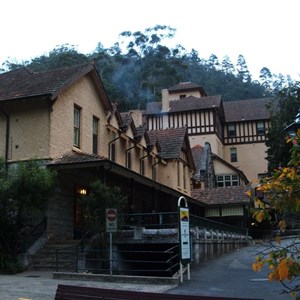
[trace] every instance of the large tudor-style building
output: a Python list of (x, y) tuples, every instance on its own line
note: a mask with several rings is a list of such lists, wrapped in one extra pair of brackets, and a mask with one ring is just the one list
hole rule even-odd
[(267, 172), (267, 163), (265, 159), (265, 133), (269, 126), (269, 113), (265, 106), (271, 99), (261, 99), (230, 102), (223, 102), (221, 96), (207, 96), (203, 88), (192, 83), (181, 83), (173, 87), (162, 91), (162, 103), (150, 103), (144, 112), (137, 110), (126, 113), (120, 113), (115, 105), (110, 102), (94, 65), (89, 64), (36, 73), (24, 68), (0, 74), (0, 154), (8, 167), (19, 162), (34, 159), (40, 160), (45, 166), (57, 170), (60, 194), (49, 203), (46, 213), (48, 237), (69, 239), (82, 236), (82, 213), (79, 199), (82, 191), (88, 191), (91, 182), (99, 178), (108, 185), (118, 185), (128, 198), (127, 213), (164, 212), (177, 212), (177, 199), (182, 196), (186, 197), (192, 214), (245, 227), (248, 223), (250, 201), (244, 193), (247, 183)]
[(210, 143), (213, 153), (238, 169), (244, 172), (249, 181), (253, 181), (267, 173), (266, 147), (265, 143), (266, 139), (266, 133), (269, 127), (270, 111), (267, 107), (268, 104), (272, 103), (272, 99), (268, 98), (223, 102), (221, 96), (207, 96), (203, 88), (191, 82), (184, 82), (162, 91), (162, 102), (154, 102), (149, 104), (145, 112), (148, 130), (156, 130), (168, 128), (186, 127), (188, 131), (191, 147), (198, 145), (204, 146), (205, 143)]

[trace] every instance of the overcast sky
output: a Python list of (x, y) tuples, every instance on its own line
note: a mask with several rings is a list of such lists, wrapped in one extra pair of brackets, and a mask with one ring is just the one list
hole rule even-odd
[(154, 0), (150, 1), (140, 0), (50, 0), (1, 0), (0, 5), (0, 44), (0, 67), (6, 59), (21, 62), (47, 53), (59, 45), (66, 44), (75, 45), (78, 51), (85, 54), (93, 52), (100, 41), (107, 48), (118, 40), (118, 35), (124, 31), (142, 31), (146, 28), (158, 25), (168, 25), (178, 30), (173, 40), (174, 44), (180, 44), (190, 51), (193, 48), (198, 51), (200, 58), (208, 59), (211, 54), (217, 55), (220, 63), (225, 55), (229, 56), (232, 63), (236, 64), (238, 55), (242, 54), (245, 58), (249, 69), (254, 78), (258, 78), (261, 68), (266, 67), (276, 74), (291, 75), (293, 79), (299, 80), (300, 69), (299, 62), (300, 47), (299, 38), (299, 24), (300, 0), (294, 0)]

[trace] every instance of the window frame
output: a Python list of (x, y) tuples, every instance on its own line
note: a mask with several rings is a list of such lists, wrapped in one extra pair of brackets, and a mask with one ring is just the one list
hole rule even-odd
[(236, 124), (234, 123), (228, 123), (227, 128), (227, 134), (229, 138), (233, 138), (236, 137)]
[(238, 175), (236, 174), (220, 174), (216, 175), (216, 181), (217, 187), (221, 187), (236, 186), (240, 186), (240, 179)]
[(238, 161), (237, 152), (237, 148), (230, 148), (230, 161), (232, 162), (236, 162)]
[(181, 185), (181, 169), (180, 162), (178, 159), (177, 164), (177, 186), (180, 187)]
[[(257, 121), (256, 124), (256, 129), (257, 135), (264, 135), (265, 133), (265, 123), (262, 121)], [(261, 126), (258, 125), (262, 124), (261, 125)]]
[(130, 149), (128, 152), (127, 150), (126, 157), (126, 167), (129, 169), (133, 168), (132, 167), (132, 157)]
[(73, 126), (74, 130), (73, 141), (73, 146), (80, 149), (80, 145), (81, 141), (80, 137), (81, 133), (81, 107), (74, 105), (73, 112)]
[(98, 154), (98, 148), (99, 142), (98, 144), (99, 132), (99, 118), (95, 116), (93, 116), (92, 133), (92, 148), (93, 154)]

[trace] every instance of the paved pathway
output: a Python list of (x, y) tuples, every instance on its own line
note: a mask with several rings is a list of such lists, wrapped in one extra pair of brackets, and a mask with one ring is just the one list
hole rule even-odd
[(191, 280), (189, 281), (185, 280), (181, 285), (167, 291), (167, 293), (188, 294), (195, 294), (209, 296), (238, 297), (263, 299), (268, 300), (293, 300), (288, 294), (281, 294), (283, 287), (280, 282), (269, 282), (267, 278), (268, 269), (263, 269), (262, 272), (254, 272), (252, 269), (252, 264), (255, 260), (256, 255), (261, 248), (257, 245), (251, 245), (222, 256), (200, 265), (194, 268), (191, 272)]
[(80, 281), (56, 279), (52, 279), (52, 272), (26, 272), (15, 275), (0, 275), (0, 300), (53, 300), (57, 286), (60, 283), (95, 287), (131, 290), (172, 293), (181, 294), (191, 294), (211, 296), (258, 298), (268, 300), (283, 300), (292, 299), (289, 295), (280, 293), (282, 287), (280, 283), (269, 283), (266, 279), (266, 271), (258, 273), (252, 271), (251, 266), (258, 249), (258, 245), (252, 245), (231, 253), (192, 268), (191, 273), (191, 281), (187, 280), (186, 275), (184, 275), (184, 282), (178, 286), (166, 285), (117, 283), (109, 282)]

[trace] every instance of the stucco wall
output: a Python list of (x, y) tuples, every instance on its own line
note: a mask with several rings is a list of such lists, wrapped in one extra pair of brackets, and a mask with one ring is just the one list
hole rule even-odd
[[(38, 98), (34, 101), (29, 101), (29, 100), (22, 102), (17, 105), (11, 104), (6, 106), (6, 112), (8, 113), (10, 121), (9, 132), (9, 142), (8, 161), (14, 161), (32, 159), (45, 158), (49, 158), (49, 106), (47, 102)], [(2, 130), (5, 130), (6, 126), (1, 129), (1, 138), (4, 137), (4, 142), (6, 133)], [(1, 145), (1, 152), (2, 154), (5, 147), (5, 141), (3, 145)]]
[(189, 139), (191, 147), (192, 148), (197, 145), (204, 147), (205, 143), (208, 142), (211, 146), (212, 153), (213, 153), (224, 159), (224, 147), (222, 143), (218, 137), (214, 134), (208, 134), (204, 135), (200, 135), (196, 136), (197, 135), (189, 136)]
[(169, 101), (178, 100), (180, 99), (180, 95), (186, 95), (186, 97), (193, 96), (198, 98), (201, 97), (200, 92), (198, 91), (183, 91), (185, 92), (177, 93), (172, 93), (170, 94), (169, 92)]
[(81, 150), (87, 153), (92, 153), (92, 135), (93, 115), (99, 119), (98, 146), (99, 155), (107, 155), (106, 128), (106, 114), (104, 110), (98, 94), (90, 78), (86, 76), (68, 89), (62, 94), (59, 97), (53, 105), (53, 109), (51, 115), (51, 148), (50, 152), (52, 157), (56, 157), (68, 151), (72, 150), (73, 146), (74, 130), (74, 105), (75, 105), (81, 108), (80, 149)]
[(240, 169), (244, 172), (247, 178), (250, 182), (254, 181), (258, 178), (258, 174), (267, 172), (268, 164), (266, 158), (265, 160), (267, 147), (264, 143), (255, 143), (251, 144), (246, 144), (231, 146), (225, 146), (225, 159), (230, 162), (230, 148), (237, 148), (237, 162), (230, 163), (239, 169)]

